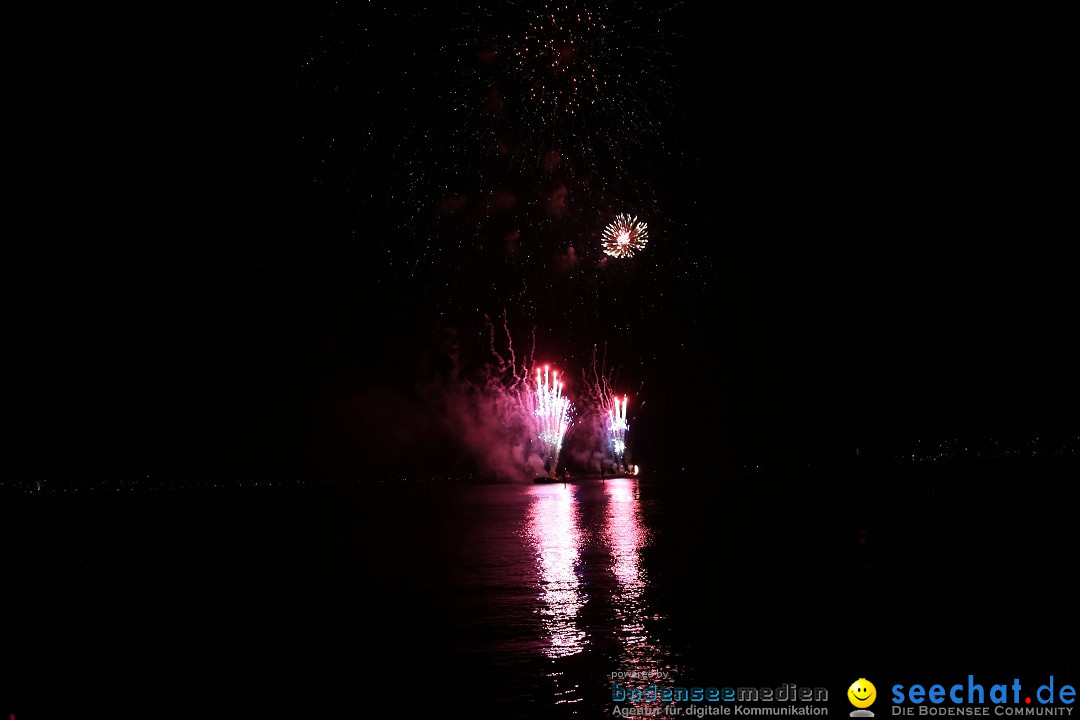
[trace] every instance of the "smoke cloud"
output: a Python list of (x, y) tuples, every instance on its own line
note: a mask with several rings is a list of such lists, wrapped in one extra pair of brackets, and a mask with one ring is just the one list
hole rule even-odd
[[(486, 359), (463, 366), (454, 333), (439, 351), (441, 366), (407, 388), (378, 386), (360, 392), (351, 406), (355, 417), (352, 453), (362, 459), (363, 470), (417, 477), (476, 474), (485, 479), (521, 483), (546, 473), (546, 448), (538, 438), (536, 416), (535, 368), (532, 357), (519, 362), (504, 324), (505, 339), (497, 344), (494, 326), (487, 322), (490, 344)], [(587, 472), (613, 471), (616, 465), (611, 454), (607, 412), (612, 398), (608, 374), (598, 367), (594, 351), (592, 372), (582, 374), (573, 422), (565, 438), (559, 466)]]

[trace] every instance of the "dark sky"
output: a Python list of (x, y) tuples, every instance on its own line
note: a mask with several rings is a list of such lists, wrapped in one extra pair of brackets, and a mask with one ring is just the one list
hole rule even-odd
[[(640, 30), (627, 33), (656, 73), (630, 83), (634, 102), (653, 103), (662, 128), (624, 156), (618, 180), (606, 159), (569, 179), (570, 219), (545, 221), (533, 237), (525, 209), (498, 222), (476, 209), (462, 228), (438, 213), (446, 198), (504, 189), (523, 207), (549, 193), (559, 176), (533, 181), (458, 148), (441, 106), (456, 66), (439, 66), (451, 41), (459, 57), (477, 57), (500, 16), (479, 23), (475, 45), (467, 45), (469, 20), (444, 37), (439, 22), (473, 10), (449, 3), (429, 15), (315, 3), (289, 10), (252, 4), (149, 19), (128, 53), (116, 51), (115, 90), (94, 95), (116, 138), (105, 156), (116, 166), (130, 167), (123, 204), (97, 186), (87, 190), (122, 226), (94, 260), (102, 266), (88, 292), (106, 299), (108, 332), (96, 332), (75, 289), (31, 313), (25, 325), (39, 342), (43, 401), (29, 417), (30, 434), (62, 439), (87, 424), (111, 436), (92, 451), (137, 472), (235, 474), (271, 471), (339, 475), (363, 466), (372, 405), (356, 398), (384, 397), (397, 422), (426, 411), (416, 385), (440, 369), (442, 340), (452, 331), (466, 359), (484, 356), (483, 315), (507, 312), (520, 348), (536, 325), (540, 352), (577, 376), (595, 344), (609, 343), (609, 362), (645, 403), (635, 423), (639, 455), (654, 467), (846, 453), (857, 445), (887, 454), (906, 451), (914, 439), (1062, 436), (1076, 433), (1074, 216), (1067, 197), (1074, 157), (1063, 18), (1028, 15), (909, 13), (867, 7), (858, 14), (719, 10), (716, 3), (692, 3), (662, 14), (662, 54)], [(648, 212), (653, 242), (631, 265), (602, 265), (590, 240), (604, 223), (587, 212), (629, 199)], [(75, 379), (64, 356), (74, 341), (56, 339), (68, 332), (113, 372), (94, 398), (115, 398), (100, 412), (61, 412), (72, 385), (102, 385), (87, 372)], [(493, 241), (517, 226), (544, 251), (507, 261)], [(607, 116), (553, 131), (618, 134), (617, 120)], [(561, 267), (558, 253), (572, 244), (581, 261)], [(412, 185), (403, 176), (415, 167), (428, 176)]]

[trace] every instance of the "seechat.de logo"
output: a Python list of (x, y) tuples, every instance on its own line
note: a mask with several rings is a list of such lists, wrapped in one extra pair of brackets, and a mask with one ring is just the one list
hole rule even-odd
[(1051, 674), (1045, 684), (1039, 685), (1033, 694), (1029, 688), (1025, 690), (1018, 678), (1012, 678), (1011, 684), (1003, 683), (987, 685), (977, 682), (973, 674), (968, 674), (966, 683), (914, 684), (908, 686), (897, 684), (892, 686), (892, 716), (988, 716), (992, 714), (996, 716), (1067, 716), (1072, 714), (1076, 691), (1072, 685), (1062, 684)]

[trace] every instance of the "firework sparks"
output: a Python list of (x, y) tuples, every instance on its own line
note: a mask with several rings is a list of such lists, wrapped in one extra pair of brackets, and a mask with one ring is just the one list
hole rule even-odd
[(632, 257), (638, 251), (642, 250), (648, 241), (647, 224), (627, 214), (619, 214), (605, 229), (602, 236), (602, 244), (603, 250), (607, 255), (618, 258)]
[(598, 359), (596, 346), (594, 346), (590, 371), (583, 371), (586, 402), (590, 419), (596, 431), (595, 437), (605, 466), (613, 468), (616, 473), (633, 472), (630, 463), (632, 451), (627, 442), (629, 427), (628, 411), (629, 401), (628, 396), (624, 394), (621, 398), (614, 393), (615, 375), (614, 370), (609, 371), (606, 366), (606, 344), (603, 359)]
[(568, 173), (588, 168), (591, 173), (610, 162), (620, 168), (624, 150), (640, 145), (641, 139), (658, 129), (652, 113), (665, 104), (672, 75), (660, 10), (650, 10), (633, 3), (487, 3), (472, 36), (483, 37), (482, 30), (492, 31), (489, 43), (491, 60), (478, 69), (479, 87), (498, 87), (502, 92), (504, 114), (497, 128), (500, 135), (519, 140), (526, 157), (537, 158), (554, 148), (566, 159)]
[[(343, 185), (364, 209), (356, 217), (378, 216), (386, 226), (354, 228), (356, 244), (379, 269), (381, 282), (407, 282), (410, 295), (461, 323), (481, 309), (513, 304), (537, 315), (544, 306), (576, 325), (582, 304), (601, 326), (599, 303), (618, 305), (622, 318), (640, 315), (654, 321), (661, 313), (654, 292), (629, 296), (597, 291), (597, 278), (588, 273), (608, 255), (581, 252), (580, 241), (593, 242), (617, 211), (630, 210), (653, 225), (664, 210), (655, 194), (661, 169), (678, 134), (659, 135), (675, 108), (684, 22), (681, 0), (597, 0), (508, 2), (398, 3), (375, 0), (363, 3), (338, 3), (297, 79), (313, 110), (301, 136), (304, 151), (319, 159), (317, 181)], [(578, 252), (574, 274), (586, 281), (569, 284), (565, 303), (551, 301), (574, 262), (553, 262), (571, 244)], [(468, 262), (495, 268), (479, 283), (468, 273), (446, 273), (446, 268)], [(653, 280), (654, 267), (632, 262), (609, 271), (638, 271), (637, 280)], [(525, 376), (526, 394), (533, 395), (534, 367)], [(365, 184), (378, 176), (374, 190)]]
[(618, 398), (614, 399), (612, 407), (609, 411), (609, 426), (612, 442), (612, 448), (618, 464), (622, 466), (626, 448), (625, 437), (629, 427), (627, 420), (627, 410), (628, 398), (624, 396), (620, 405)]
[(556, 110), (572, 114), (583, 109), (584, 105), (595, 105), (596, 96), (602, 96), (602, 84), (596, 65), (590, 56), (589, 40), (595, 45), (602, 46), (609, 29), (589, 10), (582, 11), (566, 6), (545, 6), (542, 11), (531, 11), (528, 23), (528, 30), (520, 37), (513, 51), (518, 71), (529, 80), (525, 89), (531, 100), (542, 105), (552, 105)]
[(569, 426), (572, 409), (569, 399), (562, 395), (563, 382), (558, 381), (558, 371), (549, 371), (549, 366), (545, 365), (542, 370), (537, 367), (536, 382), (536, 403), (535, 414), (538, 436), (545, 450), (546, 460), (550, 473), (555, 473), (564, 437)]

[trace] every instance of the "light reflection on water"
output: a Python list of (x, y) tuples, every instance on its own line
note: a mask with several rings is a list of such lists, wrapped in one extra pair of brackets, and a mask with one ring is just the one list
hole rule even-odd
[(530, 486), (527, 491), (529, 505), (525, 522), (525, 540), (535, 559), (538, 610), (545, 636), (541, 651), (551, 665), (546, 675), (554, 684), (555, 704), (573, 705), (589, 698), (596, 702), (610, 693), (610, 684), (592, 685), (587, 690), (570, 680), (581, 675), (574, 658), (587, 658), (604, 676), (613, 671), (642, 673), (640, 678), (629, 681), (633, 687), (644, 687), (658, 680), (652, 674), (659, 669), (671, 673), (665, 682), (671, 682), (675, 676), (668, 651), (659, 640), (656, 623), (664, 619), (649, 606), (645, 593), (650, 583), (641, 554), (652, 538), (643, 517), (637, 479), (617, 478), (596, 485), (550, 484)]
[[(611, 598), (622, 651), (618, 670), (639, 673), (643, 676), (653, 676), (648, 680), (631, 680), (624, 684), (641, 687), (657, 682), (670, 684), (676, 676), (675, 669), (667, 661), (669, 654), (656, 638), (651, 637), (645, 621), (658, 621), (662, 617), (651, 612), (645, 600), (645, 591), (648, 586), (648, 576), (642, 562), (641, 551), (651, 542), (651, 535), (643, 521), (637, 479), (617, 478), (606, 482), (605, 489), (607, 499), (605, 533), (611, 556), (611, 568), (617, 583)], [(666, 671), (669, 675), (667, 679), (658, 679), (653, 674), (658, 670)], [(626, 705), (656, 704), (640, 701), (628, 701)]]
[(638, 658), (637, 647), (648, 640), (644, 624), (642, 595), (647, 583), (645, 574), (640, 565), (640, 550), (648, 542), (648, 534), (641, 524), (639, 502), (635, 495), (634, 480), (619, 478), (606, 483), (607, 506), (605, 535), (610, 548), (612, 563), (611, 567), (618, 584), (612, 598), (621, 641), (628, 652)]
[(550, 640), (544, 653), (553, 659), (580, 653), (586, 645), (586, 633), (578, 626), (578, 616), (584, 604), (584, 597), (577, 571), (583, 536), (581, 529), (574, 485), (537, 485), (530, 488), (532, 500), (528, 516), (528, 536), (535, 549), (539, 578), (542, 622)]

